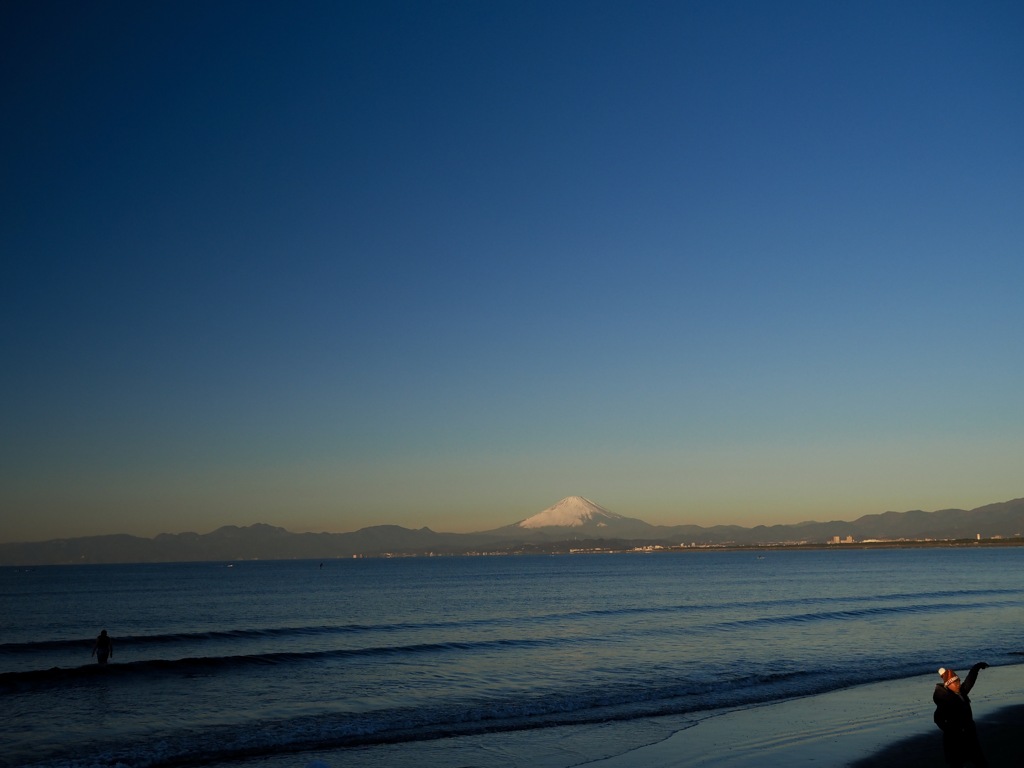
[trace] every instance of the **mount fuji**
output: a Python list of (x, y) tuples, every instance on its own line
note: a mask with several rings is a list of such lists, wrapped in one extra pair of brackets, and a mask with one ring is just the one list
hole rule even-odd
[(599, 527), (606, 527), (619, 521), (628, 519), (621, 515), (611, 512), (592, 501), (580, 496), (569, 496), (544, 510), (516, 524), (518, 527), (527, 529), (549, 527), (582, 527), (592, 525)]
[(636, 518), (631, 518), (612, 512), (583, 496), (569, 496), (531, 517), (492, 532), (505, 536), (514, 535), (530, 539), (631, 538), (647, 538), (656, 536), (660, 529)]

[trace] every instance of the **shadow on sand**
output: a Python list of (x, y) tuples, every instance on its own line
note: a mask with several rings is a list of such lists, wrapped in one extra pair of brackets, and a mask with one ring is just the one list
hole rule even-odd
[[(1024, 704), (1002, 708), (976, 720), (980, 740), (986, 757), (991, 768), (1000, 768), (1020, 765), (1020, 734), (1024, 724)], [(925, 768), (944, 766), (944, 762), (940, 730), (934, 727), (929, 730), (894, 743), (872, 755), (848, 764), (852, 768)]]

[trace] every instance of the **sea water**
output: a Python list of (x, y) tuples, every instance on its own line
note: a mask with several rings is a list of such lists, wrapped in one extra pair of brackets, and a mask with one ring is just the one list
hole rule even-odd
[[(1024, 547), (863, 550), (838, 546), (828, 550), (686, 551), (679, 553), (70, 566), (0, 569), (0, 741), (2, 766), (209, 766), (229, 763), (244, 768), (403, 766), (573, 766), (663, 738), (711, 712), (934, 671), (940, 665), (963, 669), (979, 659), (994, 664), (1021, 663), (1020, 623), (1024, 606)], [(113, 637), (114, 657), (101, 667), (89, 655), (101, 628)]]

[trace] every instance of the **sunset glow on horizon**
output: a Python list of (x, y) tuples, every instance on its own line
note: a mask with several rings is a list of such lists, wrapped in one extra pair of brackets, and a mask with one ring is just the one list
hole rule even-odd
[(122, 532), (144, 536), (264, 522), (294, 531), (348, 531), (381, 523), (462, 533), (511, 524), (577, 493), (616, 513), (658, 524), (749, 525), (844, 519), (891, 510), (969, 508), (1024, 496), (1024, 149), (1024, 8), (1021, 4), (741, 2), (729, 3), (111, 3), (7, 2), (0, 11), (3, 108), (0, 341), (0, 543)]

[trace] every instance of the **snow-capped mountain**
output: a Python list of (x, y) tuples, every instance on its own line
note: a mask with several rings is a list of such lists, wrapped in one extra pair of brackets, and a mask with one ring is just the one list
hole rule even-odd
[(570, 496), (528, 518), (494, 532), (504, 537), (527, 535), (530, 540), (539, 539), (547, 540), (561, 538), (569, 539), (592, 538), (646, 538), (657, 534), (657, 529), (644, 521), (615, 513), (582, 496)]
[(516, 524), (520, 528), (530, 529), (548, 527), (582, 527), (586, 525), (595, 525), (599, 527), (607, 527), (609, 523), (628, 519), (620, 515), (611, 512), (592, 501), (581, 496), (569, 496), (544, 510)]

